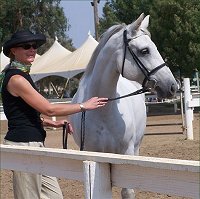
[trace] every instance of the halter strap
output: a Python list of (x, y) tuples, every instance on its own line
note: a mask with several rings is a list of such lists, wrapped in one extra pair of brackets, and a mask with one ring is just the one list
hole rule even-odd
[[(136, 95), (144, 93), (148, 91), (148, 89), (146, 86), (147, 82), (150, 80), (150, 76), (154, 74), (160, 69), (165, 66), (166, 66), (166, 63), (164, 63), (156, 67), (150, 71), (145, 67), (145, 66), (135, 54), (132, 50), (129, 45), (129, 43), (131, 40), (132, 39), (127, 39), (127, 30), (125, 29), (123, 33), (123, 38), (125, 46), (124, 50), (124, 54), (122, 66), (122, 75), (124, 78), (124, 68), (126, 56), (127, 49), (127, 47), (129, 51), (137, 65), (140, 69), (144, 75), (145, 77), (142, 84), (142, 88), (132, 93), (118, 97), (114, 98), (108, 98), (108, 101), (112, 101)], [(80, 150), (82, 151), (84, 150), (85, 138), (85, 112), (86, 111), (82, 112), (81, 121), (81, 137)]]
[(130, 49), (129, 43), (131, 40), (132, 39), (127, 39), (127, 30), (125, 29), (123, 33), (123, 38), (125, 46), (124, 53), (122, 69), (122, 75), (124, 78), (124, 68), (126, 56), (127, 49), (127, 47), (129, 51), (132, 56), (132, 57), (141, 71), (144, 75), (145, 77), (142, 84), (142, 87), (146, 87), (147, 82), (150, 80), (150, 76), (154, 74), (163, 67), (167, 65), (166, 64), (165, 62), (156, 67), (150, 71), (147, 68), (136, 55), (131, 48)]

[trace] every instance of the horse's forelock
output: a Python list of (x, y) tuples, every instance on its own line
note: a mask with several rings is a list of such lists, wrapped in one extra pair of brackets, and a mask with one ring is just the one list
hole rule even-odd
[(109, 28), (106, 32), (102, 34), (100, 41), (98, 45), (93, 53), (93, 54), (88, 65), (84, 74), (84, 76), (87, 75), (89, 75), (92, 71), (94, 67), (97, 57), (99, 54), (101, 50), (105, 45), (110, 38), (111, 37), (118, 32), (123, 28), (124, 28), (125, 24), (121, 24), (119, 25), (115, 25)]

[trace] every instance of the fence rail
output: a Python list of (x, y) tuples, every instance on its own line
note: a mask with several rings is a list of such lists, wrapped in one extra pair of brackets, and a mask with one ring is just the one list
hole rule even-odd
[(102, 198), (107, 199), (112, 199), (112, 192), (111, 187), (113, 186), (129, 188), (134, 188), (142, 190), (186, 197), (197, 198), (199, 197), (199, 161), (195, 161), (171, 159), (123, 155), (104, 153), (58, 149), (32, 147), (14, 146), (0, 145), (1, 151), (1, 169), (5, 169), (36, 173), (44, 174), (74, 180), (78, 180), (84, 183), (86, 199), (98, 199)]

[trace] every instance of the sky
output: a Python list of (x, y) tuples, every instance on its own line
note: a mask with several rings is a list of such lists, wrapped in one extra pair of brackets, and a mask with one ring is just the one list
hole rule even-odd
[[(90, 2), (93, 0), (81, 0), (83, 1), (76, 0), (72, 1), (68, 0), (61, 0), (60, 6), (63, 7), (64, 12), (71, 26), (67, 34), (72, 40), (73, 44), (75, 48), (79, 48), (84, 42), (87, 39), (89, 30), (93, 37), (95, 36), (94, 17), (94, 12)], [(98, 5), (98, 16), (101, 17), (102, 15), (102, 10), (104, 5), (106, 1), (104, 0), (100, 0), (99, 4)]]

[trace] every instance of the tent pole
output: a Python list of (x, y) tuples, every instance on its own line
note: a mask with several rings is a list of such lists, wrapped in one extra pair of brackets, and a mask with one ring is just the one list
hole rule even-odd
[(64, 94), (64, 92), (69, 82), (70, 77), (69, 79), (68, 77), (65, 83), (64, 88), (62, 92), (61, 99), (63, 98)]
[(56, 93), (59, 98), (59, 95), (57, 91), (57, 90), (52, 82), (50, 82), (50, 83), (52, 87)]

